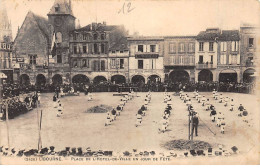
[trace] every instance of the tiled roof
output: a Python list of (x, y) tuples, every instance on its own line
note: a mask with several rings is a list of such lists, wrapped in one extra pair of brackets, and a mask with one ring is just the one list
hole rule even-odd
[(127, 38), (125, 37), (120, 38), (112, 47), (111, 46), (109, 50), (128, 50), (127, 42)]
[(72, 30), (75, 31), (94, 31), (92, 30), (99, 31), (111, 31), (117, 28), (119, 26), (114, 25), (110, 25), (98, 24), (90, 24), (88, 25), (78, 29)]
[(52, 33), (50, 33), (49, 24), (47, 19), (43, 17), (32, 13), (32, 14), (34, 18), (37, 23), (37, 24), (39, 27), (39, 28), (46, 37), (48, 39), (49, 39), (49, 35)]
[(164, 39), (163, 36), (129, 36), (131, 37), (126, 38), (130, 41), (145, 40), (163, 40)]
[(209, 41), (216, 40), (216, 38), (221, 34), (218, 32), (212, 32), (202, 31), (197, 35), (196, 39), (199, 40), (204, 40)]
[[(48, 39), (46, 40), (50, 40), (49, 35), (51, 34), (50, 32), (48, 20), (45, 18), (37, 15), (30, 11), (29, 11), (21, 27), (20, 30), (25, 26), (24, 24), (28, 23), (28, 22), (25, 23), (25, 20), (29, 19), (27, 20), (31, 21), (29, 23), (35, 21), (38, 27), (45, 37), (46, 38)], [(17, 33), (16, 38), (18, 37), (19, 32), (18, 30), (18, 35)], [(13, 40), (16, 41), (16, 40), (17, 39)]]
[(218, 40), (223, 41), (236, 41), (240, 40), (240, 38), (239, 31), (237, 30), (223, 30), (218, 39)]

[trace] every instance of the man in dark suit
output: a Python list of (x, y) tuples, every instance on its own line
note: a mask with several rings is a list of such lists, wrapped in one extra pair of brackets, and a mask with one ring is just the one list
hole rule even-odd
[(195, 111), (193, 114), (192, 125), (192, 136), (194, 132), (194, 128), (195, 130), (195, 136), (198, 136), (198, 126), (199, 122), (198, 115)]

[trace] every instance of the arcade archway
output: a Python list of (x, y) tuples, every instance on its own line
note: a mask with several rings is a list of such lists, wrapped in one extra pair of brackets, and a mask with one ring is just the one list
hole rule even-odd
[(237, 72), (235, 70), (231, 69), (228, 69), (221, 71), (219, 75), (219, 82), (237, 82)]
[(148, 77), (148, 82), (155, 83), (162, 81), (161, 80), (161, 78), (157, 75), (152, 75)]
[(20, 85), (29, 85), (30, 83), (30, 79), (28, 75), (27, 74), (23, 74), (20, 76), (20, 80), (18, 81), (20, 81)]
[(135, 75), (134, 77), (133, 75), (131, 82), (132, 80), (132, 83), (136, 84), (141, 83), (145, 83), (145, 78), (143, 76), (139, 75)]
[(209, 70), (203, 69), (205, 70), (201, 70), (198, 75), (198, 81), (202, 81), (209, 82), (213, 81), (213, 75), (211, 71)]
[(111, 82), (117, 84), (119, 84), (126, 83), (126, 79), (125, 76), (121, 75), (115, 75), (111, 77)]
[(255, 69), (251, 68), (246, 70), (245, 70), (243, 74), (243, 82), (250, 83), (254, 82), (255, 78), (255, 76), (253, 76), (256, 71)]
[(72, 78), (72, 83), (83, 83), (84, 84), (89, 83), (90, 80), (89, 79), (86, 75), (80, 74), (76, 75)]
[(93, 81), (94, 84), (99, 84), (99, 83), (107, 81), (107, 79), (103, 76), (96, 76)]
[(46, 79), (44, 75), (42, 74), (38, 74), (36, 78), (36, 86), (44, 86), (46, 83)]
[(189, 73), (184, 70), (176, 70), (172, 71), (169, 75), (169, 80), (172, 82), (180, 82), (184, 83), (189, 82), (190, 79), (189, 74)]
[(55, 74), (52, 78), (52, 83), (55, 85), (61, 85), (62, 83), (62, 76), (59, 74)]

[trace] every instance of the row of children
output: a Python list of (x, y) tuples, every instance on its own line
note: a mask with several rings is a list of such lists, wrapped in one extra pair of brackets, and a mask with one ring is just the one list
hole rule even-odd
[[(227, 107), (229, 104), (230, 106), (229, 110), (232, 111), (234, 111), (234, 100), (228, 97), (225, 97), (224, 100), (222, 94), (220, 94), (219, 101), (217, 102), (222, 103), (224, 102), (224, 106)], [(243, 121), (247, 123), (248, 123), (248, 118), (247, 120), (248, 112), (241, 103), (238, 108), (237, 116), (242, 117)], [(216, 92), (214, 89), (212, 93), (215, 100), (218, 100), (217, 90)]]
[(172, 101), (170, 94), (169, 96), (168, 92), (164, 92), (164, 102), (166, 105), (165, 109), (163, 113), (161, 122), (160, 123), (159, 130), (158, 128), (159, 132), (165, 133), (164, 132), (166, 131), (169, 124), (169, 118), (171, 114), (172, 107), (171, 104), (172, 106), (171, 99)]
[(136, 115), (137, 119), (136, 117), (136, 123), (135, 125), (136, 127), (141, 126), (143, 116), (145, 116), (148, 109), (148, 105), (151, 101), (151, 95), (150, 91), (146, 94), (145, 98), (144, 103), (138, 111)]
[(106, 126), (110, 125), (112, 122), (116, 120), (117, 116), (120, 116), (121, 112), (122, 112), (124, 107), (128, 101), (133, 99), (134, 97), (134, 92), (132, 89), (130, 92), (125, 95), (121, 98), (120, 102), (117, 107), (112, 109), (110, 113), (109, 110), (107, 113), (105, 125)]

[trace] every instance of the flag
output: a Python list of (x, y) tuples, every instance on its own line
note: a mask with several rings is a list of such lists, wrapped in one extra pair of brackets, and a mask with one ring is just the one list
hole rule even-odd
[(51, 47), (51, 52), (53, 58), (56, 54), (56, 36), (54, 32), (53, 35)]

